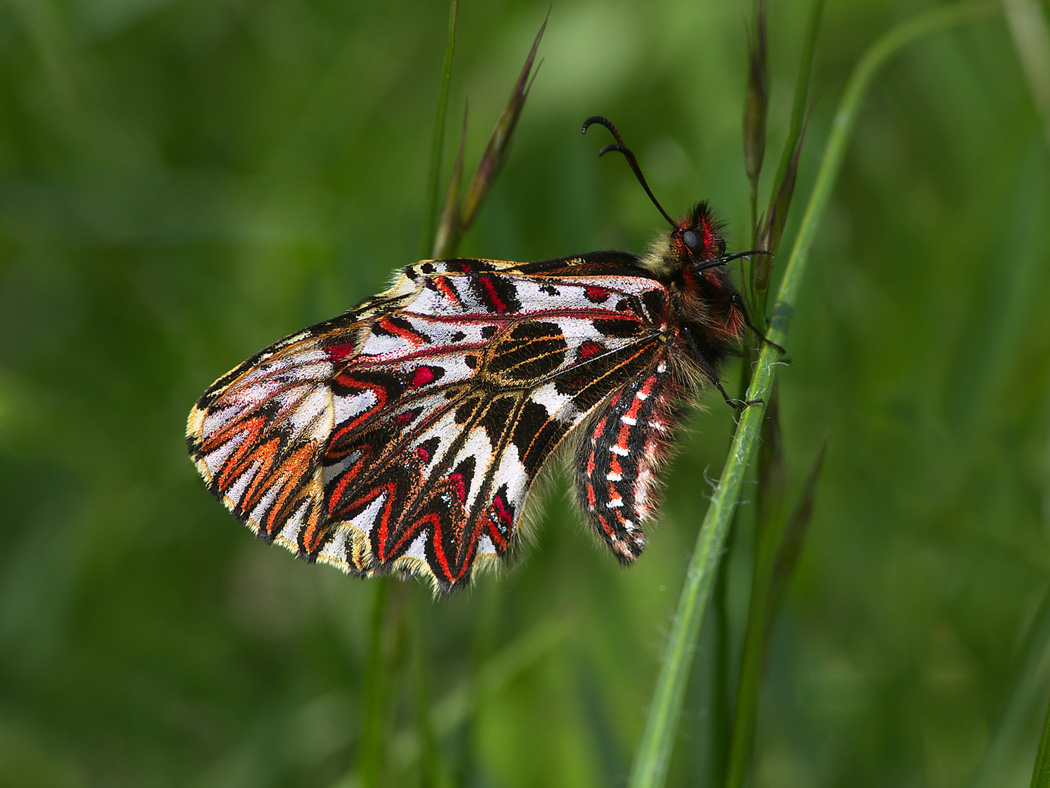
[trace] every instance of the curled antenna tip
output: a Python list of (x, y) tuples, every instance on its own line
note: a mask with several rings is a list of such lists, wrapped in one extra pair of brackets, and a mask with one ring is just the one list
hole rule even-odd
[(588, 128), (595, 123), (605, 126), (607, 128), (613, 127), (610, 121), (604, 117), (597, 114), (586, 119), (582, 125), (581, 130), (581, 134), (586, 134)]
[(680, 232), (672, 218), (667, 213), (656, 199), (641, 171), (634, 154), (626, 145), (615, 125), (605, 117), (599, 115), (595, 115), (588, 118), (583, 124), (580, 132), (585, 134), (590, 125), (598, 124), (609, 130), (616, 140), (616, 144), (608, 144), (599, 151), (599, 157), (611, 151), (621, 152), (624, 156), (636, 178), (654, 205), (676, 233)]

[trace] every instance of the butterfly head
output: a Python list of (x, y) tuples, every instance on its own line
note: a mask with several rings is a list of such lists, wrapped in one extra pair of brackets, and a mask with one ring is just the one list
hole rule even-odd
[(700, 202), (689, 215), (676, 224), (670, 235), (669, 253), (683, 265), (709, 265), (719, 260), (725, 255), (726, 243), (722, 234), (722, 223), (717, 220), (706, 203)]
[(713, 276), (725, 257), (726, 243), (722, 234), (722, 225), (705, 202), (701, 202), (681, 220), (673, 223), (671, 230), (661, 232), (651, 245), (647, 253), (642, 259), (642, 266), (662, 280), (688, 279), (695, 278), (707, 273)]

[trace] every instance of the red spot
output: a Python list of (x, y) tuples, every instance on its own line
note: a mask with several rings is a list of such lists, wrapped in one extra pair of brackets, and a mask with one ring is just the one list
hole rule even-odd
[(432, 369), (426, 366), (421, 366), (416, 368), (414, 376), (411, 385), (413, 388), (417, 388), (431, 382), (435, 379), (435, 375)]
[(407, 411), (400, 413), (394, 415), (393, 420), (398, 427), (402, 429), (408, 426), (414, 419), (418, 415), (419, 411)]
[(448, 478), (449, 482), (453, 485), (454, 492), (461, 503), (464, 503), (466, 498), (466, 486), (462, 475), (457, 473), (455, 474), (451, 474)]
[(609, 292), (602, 288), (593, 286), (585, 288), (584, 294), (585, 298), (593, 303), (601, 303), (605, 301), (609, 298)]
[(429, 450), (422, 446), (416, 448), (416, 453), (417, 455), (423, 463), (428, 463), (430, 459), (430, 454)]
[(507, 508), (507, 504), (502, 495), (498, 495), (493, 499), (491, 507), (500, 521), (500, 525), (505, 529), (510, 527), (512, 518)]
[(579, 360), (583, 360), (602, 352), (604, 349), (601, 345), (591, 340), (587, 340), (581, 344), (578, 354)]
[(325, 351), (333, 361), (341, 361), (347, 358), (353, 354), (355, 347), (353, 343), (349, 342), (325, 347)]

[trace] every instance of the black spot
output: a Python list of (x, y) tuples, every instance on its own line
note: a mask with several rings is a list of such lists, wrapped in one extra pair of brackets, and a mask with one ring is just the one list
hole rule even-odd
[(509, 423), (516, 403), (515, 398), (503, 396), (495, 399), (488, 403), (485, 411), (480, 420), (480, 424), (485, 431), (491, 443), (496, 444)]
[(525, 322), (517, 325), (496, 347), (488, 367), (490, 372), (513, 381), (533, 380), (548, 375), (558, 369), (567, 358), (568, 346), (557, 324), (541, 322)]
[(569, 425), (550, 418), (545, 407), (529, 400), (522, 409), (521, 416), (515, 425), (512, 439), (526, 472), (530, 477), (536, 473), (544, 461), (566, 432)]
[(644, 306), (647, 312), (655, 318), (660, 318), (665, 314), (667, 307), (667, 300), (663, 292), (656, 290), (648, 290), (643, 294), (642, 298)]
[(453, 342), (459, 342), (466, 338), (466, 334), (461, 331), (457, 331), (452, 335), (451, 340)]
[(638, 321), (626, 318), (598, 318), (593, 321), (593, 326), (602, 336), (617, 338), (630, 338), (636, 336), (640, 333), (640, 327)]
[(456, 408), (454, 415), (454, 420), (457, 425), (463, 425), (469, 422), (476, 412), (481, 403), (479, 398), (472, 397), (459, 404)]
[(482, 328), (481, 334), (484, 339), (489, 339), (493, 337), (498, 331), (497, 327), (493, 325), (487, 325)]
[(517, 296), (517, 290), (513, 283), (500, 276), (488, 274), (481, 274), (470, 278), (471, 290), (481, 303), (492, 312), (499, 314), (515, 313), (521, 311), (522, 306)]
[(454, 475), (459, 475), (462, 479), (465, 488), (469, 490), (474, 476), (476, 467), (475, 459), (473, 456), (469, 456), (457, 464), (452, 473)]

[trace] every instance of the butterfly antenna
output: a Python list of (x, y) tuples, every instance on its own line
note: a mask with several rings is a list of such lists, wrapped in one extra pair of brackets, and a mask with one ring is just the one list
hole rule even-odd
[(755, 249), (757, 250), (749, 250), (724, 256), (712, 261), (698, 265), (696, 269), (702, 271), (710, 268), (721, 267), (734, 260), (742, 258), (748, 258), (753, 255), (759, 254), (773, 256), (773, 251)]
[(656, 198), (643, 175), (634, 154), (625, 144), (620, 134), (614, 124), (603, 116), (596, 115), (588, 118), (582, 125), (581, 133), (585, 134), (591, 125), (596, 124), (603, 126), (609, 130), (617, 141), (616, 143), (607, 145), (599, 151), (599, 157), (611, 151), (619, 152), (624, 155), (631, 169), (654, 205), (673, 228), (677, 230), (677, 226), (674, 221), (663, 208)]

